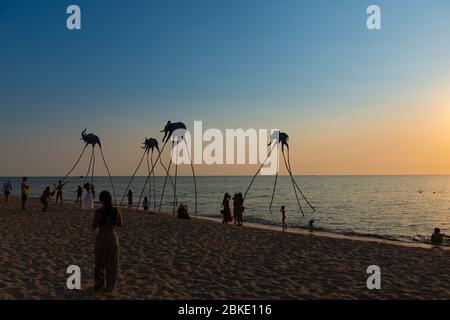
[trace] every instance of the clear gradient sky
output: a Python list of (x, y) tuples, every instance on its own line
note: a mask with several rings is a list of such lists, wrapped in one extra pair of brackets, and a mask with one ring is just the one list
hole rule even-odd
[[(164, 0), (158, 1), (72, 0), (2, 1), (0, 5), (0, 176), (64, 176), (81, 151), (80, 131), (85, 128), (100, 135), (113, 175), (131, 175), (141, 155), (140, 144), (146, 136), (162, 137), (159, 132), (167, 120), (183, 121), (189, 126), (196, 120), (203, 120), (205, 128), (280, 128), (290, 134), (294, 174), (450, 174), (450, 0), (374, 0), (313, 1), (287, 0)], [(255, 166), (198, 166), (197, 172), (204, 175), (252, 174)], [(382, 11), (382, 31), (369, 31), (366, 27), (366, 9), (369, 4), (378, 4)], [(66, 7), (77, 3), (82, 9), (82, 31), (66, 30)], [(180, 173), (189, 173), (185, 167)]]

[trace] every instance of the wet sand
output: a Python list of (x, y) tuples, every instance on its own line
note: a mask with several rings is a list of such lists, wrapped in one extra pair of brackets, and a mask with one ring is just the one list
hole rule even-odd
[[(91, 230), (92, 210), (80, 210), (76, 205), (66, 204), (61, 208), (51, 204), (49, 212), (43, 213), (39, 201), (35, 199), (29, 200), (27, 212), (20, 210), (17, 197), (6, 207), (0, 204), (0, 299), (334, 299), (450, 299), (450, 251), (432, 247), (416, 248), (393, 244), (323, 236), (314, 233), (308, 234), (284, 233), (274, 230), (220, 224), (206, 219), (179, 220), (169, 214), (157, 213), (153, 215), (136, 214), (134, 210), (123, 209), (124, 225), (119, 232), (121, 248), (120, 274), (115, 292), (107, 294), (93, 294), (94, 243), (96, 232)], [(66, 288), (66, 268), (73, 264), (80, 266), (82, 274), (82, 290), (70, 290)], [(367, 276), (366, 270), (369, 265), (379, 265), (381, 269), (381, 290), (368, 290), (366, 284)]]

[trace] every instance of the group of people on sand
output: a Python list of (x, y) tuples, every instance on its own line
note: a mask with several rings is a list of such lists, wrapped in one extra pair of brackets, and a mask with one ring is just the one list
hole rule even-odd
[[(50, 199), (56, 195), (55, 200), (55, 204), (63, 205), (63, 190), (67, 183), (59, 179), (58, 183), (53, 185), (53, 191), (50, 186), (46, 186), (40, 195), (39, 199), (43, 207), (44, 212), (48, 211)], [(95, 192), (93, 184), (86, 183), (83, 187), (78, 186), (76, 193), (77, 197), (75, 203), (77, 204), (81, 204), (82, 209), (93, 209), (94, 206)], [(26, 204), (31, 191), (28, 181), (28, 177), (23, 177), (20, 184), (21, 204), (21, 209), (26, 211)], [(13, 185), (9, 179), (2, 187), (1, 190), (4, 195), (4, 203), (6, 206), (9, 202), (9, 199), (14, 189)], [(82, 198), (83, 192), (83, 188), (87, 191), (84, 198)]]
[(230, 193), (225, 193), (222, 203), (222, 208), (221, 213), (223, 216), (222, 224), (227, 224), (233, 221), (231, 212), (230, 201), (231, 199), (233, 202), (233, 208), (234, 224), (239, 226), (243, 226), (243, 213), (245, 209), (243, 205), (244, 201), (242, 193), (235, 193), (232, 199)]

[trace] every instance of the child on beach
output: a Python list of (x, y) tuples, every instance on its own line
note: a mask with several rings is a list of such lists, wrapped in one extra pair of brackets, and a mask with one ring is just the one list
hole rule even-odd
[(9, 200), (9, 197), (13, 190), (13, 187), (9, 179), (3, 186), (2, 189), (2, 191), (4, 195), (4, 204), (7, 205)]
[(75, 203), (78, 204), (76, 203), (80, 203), (81, 205), (82, 197), (83, 190), (82, 192), (82, 187), (79, 185), (77, 189), (77, 198)]
[(58, 202), (58, 198), (60, 201), (60, 203), (62, 207), (63, 201), (63, 187), (68, 183), (62, 183), (62, 182), (60, 179), (58, 182), (58, 185), (54, 185), (54, 188), (57, 190), (56, 195), (56, 205)]
[(284, 204), (283, 207), (282, 205), (280, 211), (282, 215), (282, 229), (284, 232), (287, 227), (287, 225), (285, 221), (286, 219), (285, 208)]
[(439, 245), (443, 244), (443, 238), (450, 238), (450, 236), (448, 236), (444, 234), (440, 233), (440, 229), (435, 227), (434, 232), (431, 236), (431, 243), (434, 245)]
[(48, 202), (49, 198), (53, 196), (55, 194), (55, 190), (51, 192), (49, 186), (47, 186), (43, 192), (40, 198), (40, 200), (43, 205), (43, 212), (47, 212), (49, 203)]
[(29, 195), (30, 188), (28, 184), (28, 179), (27, 177), (23, 177), (22, 179), (21, 188), (21, 206), (22, 210), (26, 210), (26, 202), (28, 198), (28, 193)]
[(145, 196), (143, 202), (144, 215), (145, 214), (147, 214), (149, 209), (149, 201), (147, 196)]

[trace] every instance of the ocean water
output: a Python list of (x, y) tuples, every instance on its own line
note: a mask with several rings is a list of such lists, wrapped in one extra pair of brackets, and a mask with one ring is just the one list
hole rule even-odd
[[(272, 211), (268, 210), (275, 177), (258, 176), (248, 194), (245, 203), (244, 221), (274, 225), (281, 225), (280, 205), (285, 205), (288, 225), (292, 227), (307, 227), (309, 219), (316, 219), (315, 226), (325, 231), (353, 235), (360, 235), (412, 242), (426, 242), (435, 227), (439, 227), (444, 232), (450, 233), (450, 176), (297, 176), (295, 179), (305, 195), (316, 209), (315, 213), (300, 199), (305, 212), (305, 217), (300, 212), (290, 178), (279, 176)], [(221, 201), (225, 192), (232, 194), (239, 192), (244, 193), (251, 180), (249, 176), (231, 177), (203, 177), (197, 177), (198, 201), (198, 215), (220, 218)], [(194, 186), (192, 177), (177, 177), (177, 201), (187, 204), (192, 214), (194, 210)], [(33, 197), (38, 197), (46, 185), (52, 186), (59, 179), (54, 177), (30, 177), (29, 182)], [(83, 183), (84, 179), (77, 177), (70, 177), (64, 191), (65, 200), (74, 200), (76, 187)], [(162, 210), (171, 212), (173, 203), (173, 187), (168, 179), (162, 206)], [(131, 177), (113, 177), (118, 204)], [(136, 177), (130, 187), (134, 193), (134, 202), (137, 203), (147, 177)], [(153, 190), (156, 190), (156, 207), (159, 207), (161, 192), (165, 177), (156, 177), (152, 189), (151, 205), (153, 208)], [(93, 177), (97, 194), (102, 190), (112, 190), (108, 177)], [(19, 195), (20, 178), (1, 178), (1, 184), (10, 179), (15, 187), (14, 194)], [(148, 194), (150, 190), (147, 184), (144, 194)]]

